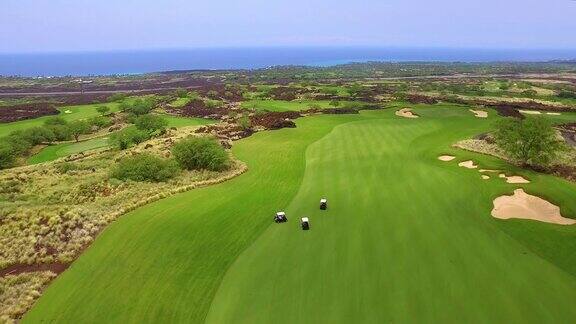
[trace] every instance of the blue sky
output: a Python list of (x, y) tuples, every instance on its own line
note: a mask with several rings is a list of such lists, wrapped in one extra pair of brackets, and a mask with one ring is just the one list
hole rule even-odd
[(492, 48), (576, 48), (576, 0), (438, 0), (434, 1), (412, 0), (358, 0), (354, 1), (336, 0), (211, 0), (207, 1), (187, 0), (0, 0), (0, 52), (90, 51), (98, 50), (256, 46), (345, 46), (366, 45), (370, 46)]

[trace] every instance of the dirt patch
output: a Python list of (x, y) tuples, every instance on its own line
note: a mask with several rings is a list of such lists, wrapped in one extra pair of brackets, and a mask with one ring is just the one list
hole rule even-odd
[(488, 113), (487, 111), (479, 110), (475, 110), (471, 109), (468, 111), (470, 111), (475, 114), (475, 117), (480, 118), (486, 118), (488, 117)]
[(203, 101), (199, 99), (192, 99), (189, 103), (182, 107), (178, 108), (166, 108), (166, 111), (171, 114), (180, 116), (189, 117), (205, 118), (214, 119), (220, 119), (224, 116), (228, 114), (228, 110), (222, 106), (221, 108), (215, 107), (207, 107)]
[(428, 96), (416, 94), (410, 94), (406, 96), (406, 100), (411, 103), (414, 104), (426, 104), (430, 105), (437, 104), (439, 101), (435, 98)]
[(460, 167), (464, 167), (470, 169), (474, 169), (478, 168), (478, 166), (477, 164), (476, 166), (472, 160), (468, 160), (468, 161), (461, 162), (458, 164)]
[(16, 264), (0, 270), (0, 278), (9, 275), (17, 275), (22, 273), (33, 272), (46, 271), (50, 271), (56, 274), (60, 274), (69, 267), (69, 263), (61, 263), (55, 262), (57, 263), (39, 264)]
[(399, 110), (394, 113), (398, 116), (406, 118), (417, 118), (421, 117), (414, 113), (413, 112), (411, 108), (403, 108)]
[(491, 107), (496, 110), (498, 114), (499, 115), (503, 117), (511, 117), (523, 119), (524, 117), (515, 107), (508, 105), (496, 105)]
[(505, 195), (497, 198), (493, 201), (494, 207), (491, 213), (493, 217), (501, 219), (507, 219), (514, 218), (534, 220), (549, 223), (564, 225), (569, 225), (576, 224), (576, 220), (563, 217), (560, 212), (560, 208), (557, 206), (539, 197), (527, 194), (523, 189), (516, 189), (513, 195), (509, 196)]
[(441, 161), (447, 162), (451, 161), (455, 159), (455, 156), (447, 155), (443, 155), (438, 157), (438, 159)]
[(232, 144), (227, 141), (233, 141), (250, 136), (255, 132), (251, 129), (245, 129), (240, 126), (236, 124), (228, 123), (220, 123), (216, 124), (212, 124), (200, 127), (194, 133), (199, 133), (210, 134), (219, 139), (222, 145), (226, 148), (230, 148)]

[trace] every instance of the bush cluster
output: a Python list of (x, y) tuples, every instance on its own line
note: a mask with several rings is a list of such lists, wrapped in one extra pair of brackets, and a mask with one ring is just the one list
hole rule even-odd
[(139, 98), (135, 100), (131, 103), (125, 101), (120, 104), (120, 110), (129, 114), (136, 116), (145, 115), (152, 111), (156, 105), (156, 97), (149, 97), (144, 99)]
[(118, 132), (111, 135), (109, 141), (110, 145), (118, 149), (123, 150), (127, 149), (133, 146), (141, 143), (145, 141), (150, 138), (150, 135), (146, 132), (138, 129), (134, 127), (130, 127)]
[(190, 137), (175, 144), (172, 149), (172, 153), (177, 162), (183, 169), (192, 170), (206, 169), (212, 171), (220, 171), (228, 168), (230, 161), (228, 154), (219, 144), (216, 140), (204, 137)]
[(159, 182), (166, 181), (172, 178), (180, 171), (175, 161), (163, 159), (153, 155), (144, 153), (138, 155), (127, 157), (121, 160), (112, 172), (112, 177), (117, 179), (126, 180), (140, 181)]

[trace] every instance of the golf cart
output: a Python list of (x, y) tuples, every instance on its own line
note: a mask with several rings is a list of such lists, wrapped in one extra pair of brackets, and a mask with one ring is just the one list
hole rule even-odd
[(326, 210), (327, 208), (327, 199), (323, 198), (320, 201), (320, 209), (322, 210)]
[(307, 217), (303, 217), (301, 220), (301, 226), (303, 230), (308, 230), (310, 228), (309, 219)]
[(274, 218), (274, 221), (277, 223), (282, 223), (287, 222), (287, 218), (285, 212), (277, 212)]

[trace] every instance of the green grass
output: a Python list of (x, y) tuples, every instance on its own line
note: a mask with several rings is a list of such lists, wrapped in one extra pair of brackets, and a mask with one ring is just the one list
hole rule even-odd
[[(103, 103), (83, 105), (69, 106), (59, 107), (58, 109), (60, 112), (59, 116), (68, 121), (84, 119), (100, 115), (95, 109), (99, 106), (106, 106), (110, 107), (110, 112), (115, 112), (119, 111), (120, 102), (110, 102), (108, 103)], [(0, 138), (7, 135), (13, 131), (40, 126), (44, 123), (44, 121), (53, 116), (45, 116), (37, 118), (8, 123), (0, 123)], [(138, 97), (131, 97), (124, 99), (128, 102), (135, 101)], [(70, 111), (67, 114), (66, 111)]]
[[(129, 322), (300, 323), (400, 322), (567, 323), (576, 321), (576, 254), (576, 229), (529, 221), (502, 221), (491, 218), (492, 198), (517, 188), (497, 178), (482, 182), (478, 171), (457, 167), (458, 162), (473, 157), (482, 167), (507, 169), (528, 177), (533, 183), (523, 186), (528, 192), (539, 194), (560, 205), (565, 216), (576, 216), (575, 185), (560, 179), (517, 169), (495, 158), (454, 149), (452, 142), (488, 130), (496, 117), (476, 119), (465, 109), (437, 105), (432, 108), (418, 106), (415, 110), (422, 118), (411, 120), (394, 116), (394, 110), (364, 112), (359, 115), (309, 117), (297, 120), (298, 128), (260, 133), (236, 143), (234, 153), (249, 164), (249, 173), (219, 185), (194, 190), (153, 203), (118, 219), (97, 240), (44, 294), (22, 322)], [(286, 209), (290, 222), (280, 225), (272, 223), (273, 212)], [(298, 229), (298, 218), (305, 215), (311, 217), (311, 231), (305, 232)], [(437, 161), (438, 154), (456, 154), (458, 159), (449, 163)], [(325, 195), (329, 200), (329, 211), (318, 211), (318, 200)]]
[(74, 154), (98, 148), (107, 147), (108, 145), (108, 137), (100, 137), (76, 143), (67, 143), (52, 145), (46, 147), (36, 154), (32, 156), (27, 160), (27, 164), (36, 164), (54, 160)]
[(185, 106), (187, 104), (190, 102), (191, 98), (185, 97), (181, 98), (178, 98), (170, 103), (169, 105), (176, 108)]
[(333, 107), (329, 105), (330, 101), (308, 100), (283, 101), (281, 100), (261, 100), (257, 99), (255, 100), (250, 100), (242, 102), (242, 107), (244, 108), (260, 110), (277, 111), (298, 111), (305, 110), (311, 108), (311, 105), (316, 105), (322, 108), (326, 108)]
[[(62, 107), (58, 108), (60, 112), (59, 116), (68, 121), (78, 120), (97, 116), (100, 114), (96, 111), (96, 107), (104, 105), (110, 107), (112, 113), (119, 110), (119, 103), (115, 102), (112, 103), (83, 105)], [(53, 116), (44, 116), (38, 118), (0, 124), (0, 137), (6, 136), (13, 131), (40, 126), (44, 123), (44, 121)], [(71, 113), (65, 113), (65, 111), (69, 111)]]

